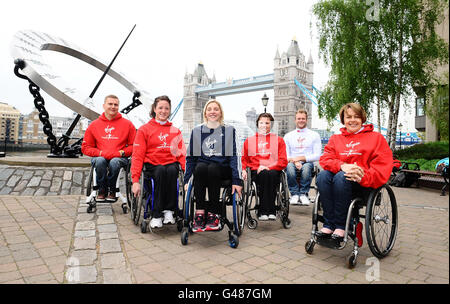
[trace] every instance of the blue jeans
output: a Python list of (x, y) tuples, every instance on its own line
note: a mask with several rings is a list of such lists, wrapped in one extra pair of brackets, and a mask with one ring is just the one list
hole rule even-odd
[(324, 227), (332, 230), (339, 229), (345, 230), (345, 225), (349, 206), (351, 202), (352, 198), (362, 195), (363, 197), (367, 195), (371, 189), (362, 187), (358, 183), (347, 180), (344, 175), (345, 174), (342, 170), (335, 174), (327, 170), (323, 170), (317, 175), (316, 184), (318, 188), (323, 209)]
[(95, 168), (96, 172), (96, 178), (97, 186), (101, 189), (107, 191), (116, 192), (116, 184), (119, 172), (121, 167), (125, 167), (128, 163), (128, 158), (121, 158), (117, 157), (110, 160), (109, 161), (102, 157), (93, 157), (91, 160), (91, 165)]
[[(310, 187), (312, 180), (312, 174), (314, 166), (313, 163), (307, 162), (303, 164), (301, 169), (299, 170), (295, 167), (294, 163), (289, 162), (286, 169), (287, 178), (288, 186), (290, 192), (292, 196), (295, 195), (308, 195)], [(300, 170), (300, 186), (297, 182), (296, 174)]]

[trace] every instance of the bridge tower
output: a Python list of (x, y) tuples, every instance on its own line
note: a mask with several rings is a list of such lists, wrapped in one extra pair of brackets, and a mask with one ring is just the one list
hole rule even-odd
[(294, 115), (299, 108), (303, 108), (307, 110), (308, 114), (308, 127), (311, 127), (312, 118), (311, 114), (312, 108), (311, 102), (297, 86), (294, 81), (295, 78), (312, 92), (312, 88), (314, 71), (314, 63), (310, 54), (307, 63), (305, 57), (299, 48), (298, 43), (294, 38), (291, 42), (287, 52), (285, 52), (280, 56), (278, 48), (274, 59), (274, 113), (275, 123), (278, 123), (278, 133), (281, 137), (295, 128), (295, 124)]
[(215, 82), (215, 75), (211, 80), (208, 76), (204, 67), (203, 63), (200, 62), (197, 66), (193, 74), (186, 73), (184, 79), (183, 123), (183, 129), (182, 133), (185, 143), (189, 144), (190, 132), (194, 127), (203, 122), (202, 111), (204, 106), (209, 99), (208, 93), (200, 94), (195, 92), (195, 88), (198, 86), (205, 86)]

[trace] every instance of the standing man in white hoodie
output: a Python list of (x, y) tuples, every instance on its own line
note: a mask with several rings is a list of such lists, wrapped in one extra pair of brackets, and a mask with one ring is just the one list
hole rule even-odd
[[(295, 117), (296, 129), (288, 133), (283, 137), (286, 144), (288, 163), (286, 170), (289, 190), (291, 194), (290, 205), (309, 205), (310, 203), (308, 196), (312, 179), (312, 174), (314, 167), (314, 162), (319, 160), (322, 150), (320, 135), (317, 133), (307, 128), (307, 111), (303, 109), (299, 109), (297, 112)], [(300, 180), (297, 184), (297, 174), (300, 170)]]

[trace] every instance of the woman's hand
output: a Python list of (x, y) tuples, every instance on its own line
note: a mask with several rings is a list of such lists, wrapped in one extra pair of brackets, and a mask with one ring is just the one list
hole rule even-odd
[(141, 188), (140, 190), (140, 183), (136, 182), (134, 184), (133, 182), (132, 189), (132, 193), (134, 194), (134, 198), (135, 197), (139, 196)]
[(355, 163), (356, 164), (344, 164), (341, 166), (341, 170), (345, 172), (346, 179), (351, 181), (359, 183), (363, 177), (365, 173), (364, 174), (364, 170)]
[(257, 168), (257, 173), (258, 175), (261, 171), (265, 170), (269, 170), (269, 168), (265, 166), (260, 165), (258, 169)]
[(189, 184), (185, 184), (184, 187), (184, 189), (187, 193), (188, 190)]
[(247, 180), (247, 171), (245, 170), (242, 171), (242, 176), (243, 180)]
[(234, 192), (237, 191), (239, 197), (242, 197), (241, 193), (242, 189), (242, 186), (234, 185), (232, 185), (232, 194), (236, 193)]

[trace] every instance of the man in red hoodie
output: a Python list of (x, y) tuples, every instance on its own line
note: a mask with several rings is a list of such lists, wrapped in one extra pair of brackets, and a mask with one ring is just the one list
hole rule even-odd
[(82, 153), (88, 156), (92, 157), (91, 164), (96, 169), (97, 183), (99, 189), (96, 201), (115, 201), (116, 183), (119, 172), (121, 167), (126, 166), (128, 161), (127, 157), (131, 157), (136, 130), (133, 124), (119, 113), (119, 100), (117, 96), (113, 95), (109, 95), (105, 97), (103, 106), (104, 112), (101, 116), (90, 124), (85, 133), (82, 145)]

